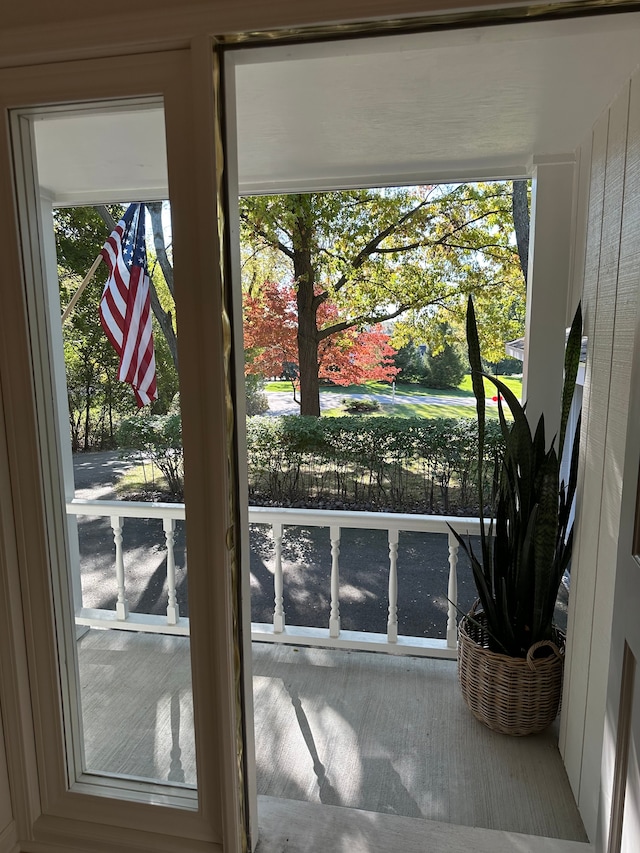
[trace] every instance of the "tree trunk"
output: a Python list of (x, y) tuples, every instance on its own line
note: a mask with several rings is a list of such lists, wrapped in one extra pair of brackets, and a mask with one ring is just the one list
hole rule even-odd
[(298, 331), (297, 335), (299, 359), (300, 401), (300, 415), (320, 417), (318, 362), (318, 347), (316, 335), (315, 312), (311, 312), (307, 309), (301, 309), (300, 288), (298, 294)]
[(87, 373), (85, 388), (85, 414), (84, 437), (84, 450), (86, 453), (89, 449), (90, 414), (91, 406), (91, 376)]
[(514, 226), (516, 235), (516, 239), (520, 263), (525, 283), (527, 284), (528, 274), (529, 241), (530, 219), (528, 200), (528, 180), (513, 181), (512, 198), (512, 205)]
[(311, 255), (311, 241), (314, 225), (307, 201), (304, 196), (291, 196), (296, 214), (292, 230), (293, 262), (295, 282), (297, 291), (298, 330), (297, 336), (299, 363), (300, 397), (300, 415), (320, 417), (319, 384), (318, 336), (316, 315), (320, 300), (314, 295), (315, 273)]
[(110, 376), (108, 377), (108, 404), (109, 426), (109, 445), (110, 449), (114, 447), (114, 436), (113, 413), (113, 388)]
[[(151, 217), (155, 249), (162, 272), (172, 297), (174, 296), (174, 287), (173, 268), (168, 257), (162, 223), (162, 203), (158, 202), (146, 203)], [(170, 311), (166, 311), (162, 308), (152, 281), (150, 281), (150, 290), (151, 306), (166, 339), (175, 368), (178, 369), (178, 361), (177, 340)]]

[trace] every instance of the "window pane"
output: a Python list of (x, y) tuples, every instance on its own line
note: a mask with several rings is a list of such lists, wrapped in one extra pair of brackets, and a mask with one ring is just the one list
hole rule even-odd
[[(40, 199), (50, 362), (55, 416), (42, 421), (51, 424), (42, 454), (56, 452), (61, 460), (66, 506), (66, 561), (55, 568), (63, 640), (74, 662), (67, 690), (71, 776), (119, 777), (186, 788), (196, 788), (190, 657), (176, 314), (173, 296), (170, 205), (168, 198), (163, 105), (156, 101), (47, 111), (31, 117)], [(40, 406), (47, 409), (46, 388)]]

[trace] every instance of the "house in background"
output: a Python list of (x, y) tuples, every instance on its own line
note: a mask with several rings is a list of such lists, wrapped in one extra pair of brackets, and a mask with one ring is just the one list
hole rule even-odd
[[(235, 193), (532, 176), (534, 185), (525, 367), (526, 394), (535, 417), (559, 389), (565, 327), (582, 297), (588, 346), (584, 394), (580, 486), (560, 747), (569, 779), (594, 850), (627, 853), (640, 847), (640, 680), (635, 673), (640, 647), (640, 532), (636, 504), (640, 450), (640, 338), (637, 324), (640, 268), (640, 14), (613, 2), (603, 9), (571, 5), (572, 17), (562, 17), (563, 5), (493, 3), (492, 7), (412, 0), (253, 4), (210, 1), (139, 0), (135, 8), (119, 13), (69, 0), (64, 5), (28, 0), (3, 11), (0, 35), (0, 89), (4, 126), (0, 141), (0, 204), (3, 226), (0, 333), (0, 722), (0, 851), (238, 851), (256, 831), (251, 758), (249, 678), (243, 537), (247, 507), (241, 488), (243, 461), (233, 430), (234, 373), (227, 322), (233, 312)], [(108, 116), (105, 133), (111, 158), (102, 158), (103, 176), (115, 199), (159, 191), (158, 178), (138, 161), (119, 183), (130, 140), (110, 136), (121, 113), (163, 109), (168, 188), (172, 206), (187, 493), (192, 668), (198, 775), (197, 794), (88, 776), (77, 762), (77, 713), (70, 699), (73, 674), (66, 565), (65, 462), (56, 439), (62, 429), (52, 397), (55, 339), (46, 298), (46, 269), (52, 264), (51, 204), (36, 152), (37, 125), (65, 114)], [(496, 844), (523, 850), (516, 839), (470, 839), (460, 827), (437, 839), (425, 826), (425, 848), (442, 850)], [(78, 203), (91, 166), (77, 157), (67, 178), (78, 181), (66, 203)], [(320, 849), (323, 826), (309, 825), (305, 849)], [(375, 849), (376, 837), (360, 838), (362, 849)], [(344, 844), (357, 844), (347, 825), (342, 833)], [(397, 19), (416, 32), (400, 35)]]

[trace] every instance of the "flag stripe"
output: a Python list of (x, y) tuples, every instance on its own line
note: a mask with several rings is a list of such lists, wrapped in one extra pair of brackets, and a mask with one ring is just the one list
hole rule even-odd
[(157, 389), (150, 302), (150, 286), (147, 268), (144, 232), (144, 206), (134, 204), (129, 207), (102, 249), (102, 255), (109, 269), (109, 277), (103, 292), (99, 310), (101, 322), (106, 335), (120, 359), (119, 370), (119, 379), (132, 385), (138, 406), (143, 406), (157, 399)]

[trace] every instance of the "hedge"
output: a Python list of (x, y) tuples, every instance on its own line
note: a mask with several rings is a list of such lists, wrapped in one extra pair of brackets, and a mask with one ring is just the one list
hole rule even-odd
[[(252, 418), (247, 421), (247, 437), (250, 503), (289, 506), (327, 506), (370, 510), (458, 514), (476, 514), (477, 428), (474, 419), (436, 419), (362, 418), (358, 417), (324, 418), (286, 416), (278, 418)], [(490, 494), (494, 465), (503, 447), (498, 421), (487, 422), (486, 457), (487, 494)]]

